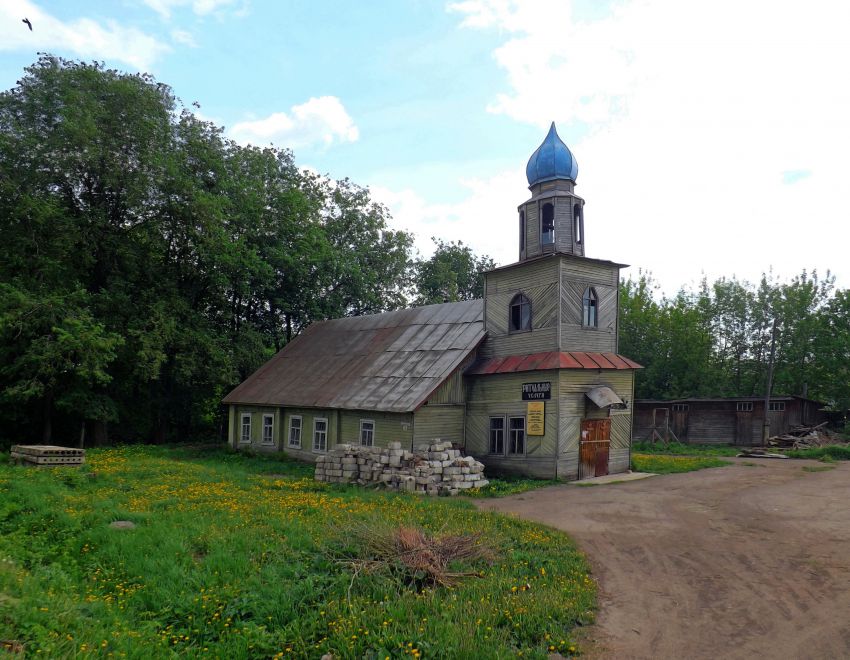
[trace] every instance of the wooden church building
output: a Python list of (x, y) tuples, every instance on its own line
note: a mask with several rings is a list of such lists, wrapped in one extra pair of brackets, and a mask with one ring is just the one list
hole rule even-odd
[(383, 446), (396, 440), (410, 449), (438, 438), (451, 441), (485, 464), (489, 473), (511, 473), (551, 478), (576, 479), (629, 470), (634, 374), (639, 365), (618, 354), (618, 283), (621, 264), (585, 257), (584, 200), (575, 193), (577, 162), (560, 138), (553, 123), (543, 142), (530, 158), (526, 170), (531, 197), (518, 207), (518, 262), (486, 272), (484, 299), (426, 306), (380, 314), (337, 319), (313, 324), (223, 399), (229, 407), (229, 441), (234, 448), (285, 452), (308, 461), (339, 443)]

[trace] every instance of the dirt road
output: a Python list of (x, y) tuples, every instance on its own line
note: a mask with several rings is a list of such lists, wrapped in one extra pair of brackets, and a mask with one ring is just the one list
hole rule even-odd
[(590, 487), (556, 486), (502, 499), (479, 502), (481, 508), (517, 514), (567, 531), (587, 554), (600, 585), (600, 612), (591, 636), (596, 647), (590, 657), (674, 659), (719, 658), (803, 658), (850, 658), (850, 466), (845, 462), (822, 472), (824, 464), (811, 461), (761, 460), (755, 467), (737, 458), (734, 466), (677, 475), (658, 476), (634, 482)]

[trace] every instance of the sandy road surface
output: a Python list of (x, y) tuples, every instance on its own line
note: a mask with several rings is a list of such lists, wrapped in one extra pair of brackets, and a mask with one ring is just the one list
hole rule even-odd
[(502, 499), (478, 502), (481, 508), (517, 514), (567, 531), (587, 554), (600, 585), (600, 613), (591, 634), (596, 646), (590, 656), (604, 658), (764, 658), (850, 658), (850, 464), (843, 463), (828, 471), (806, 472), (803, 467), (823, 468), (825, 464), (809, 461), (780, 460), (750, 461), (735, 459), (737, 465), (678, 475), (659, 476), (633, 482), (592, 487), (556, 486)]

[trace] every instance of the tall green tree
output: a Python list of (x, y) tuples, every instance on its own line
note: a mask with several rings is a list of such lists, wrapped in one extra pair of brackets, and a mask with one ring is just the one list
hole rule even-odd
[(482, 298), (484, 294), (484, 272), (494, 269), (496, 265), (493, 259), (486, 255), (476, 256), (471, 248), (460, 242), (445, 242), (436, 238), (431, 238), (437, 247), (430, 259), (419, 259), (415, 265), (416, 306), (447, 302), (454, 302)]

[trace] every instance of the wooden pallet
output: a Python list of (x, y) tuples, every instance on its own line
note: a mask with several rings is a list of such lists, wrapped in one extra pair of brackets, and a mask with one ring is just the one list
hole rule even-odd
[(43, 466), (82, 465), (85, 461), (85, 450), (81, 449), (47, 445), (16, 445), (11, 448), (12, 462)]

